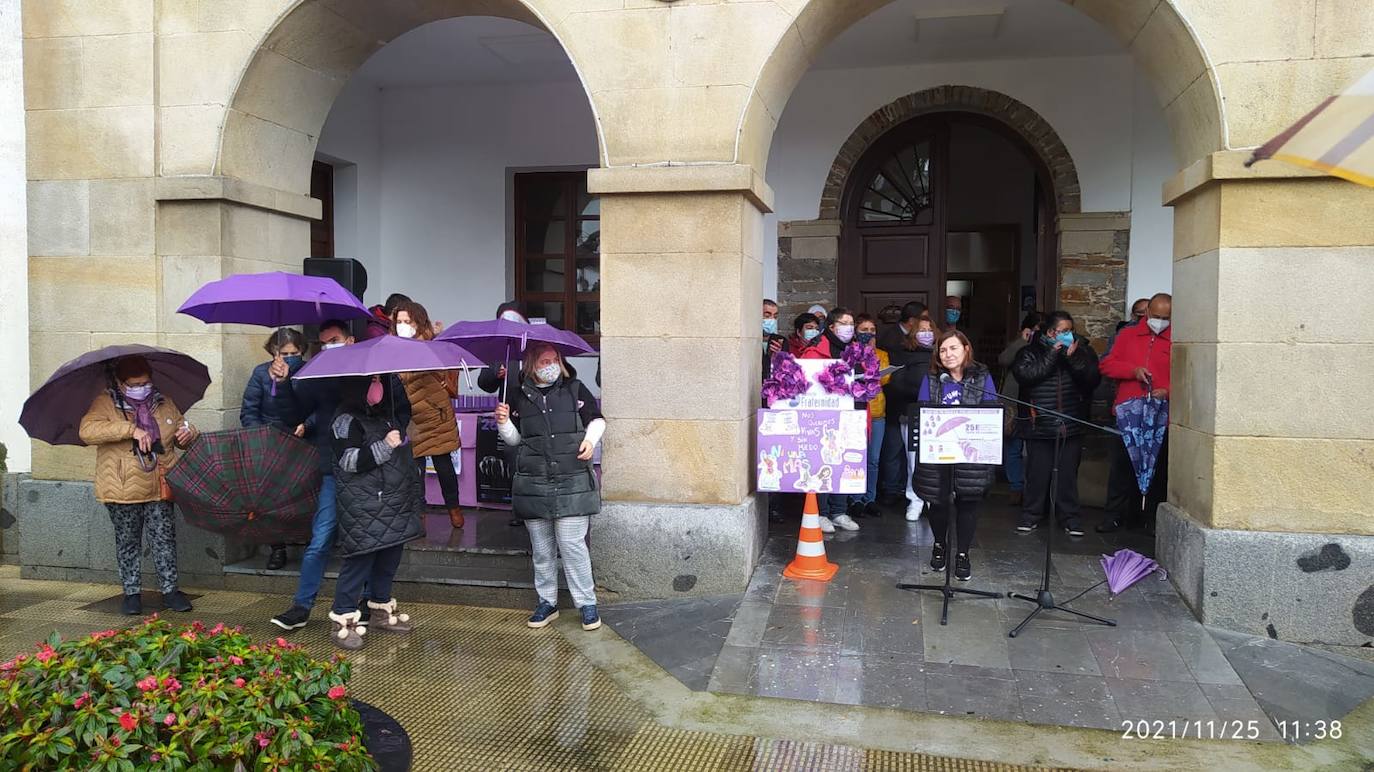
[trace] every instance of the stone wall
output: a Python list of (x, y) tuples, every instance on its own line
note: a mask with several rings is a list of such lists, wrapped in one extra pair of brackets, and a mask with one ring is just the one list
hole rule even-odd
[(1095, 342), (1100, 355), (1105, 341), (1114, 331), (1116, 323), (1121, 319), (1126, 300), (1128, 254), (1130, 239), (1130, 212), (1108, 212), (1097, 213), (1061, 214), (1059, 218), (1058, 307), (1068, 311), (1075, 317), (1077, 331)]
[(780, 311), (779, 329), (785, 334), (791, 334), (791, 320), (815, 303), (832, 308), (837, 302), (838, 254), (842, 224), (838, 219), (780, 222), (778, 226), (778, 300)]

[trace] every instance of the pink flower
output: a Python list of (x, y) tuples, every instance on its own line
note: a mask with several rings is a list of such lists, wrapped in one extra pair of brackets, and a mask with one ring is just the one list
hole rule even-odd
[(173, 713), (168, 713), (164, 718), (163, 722), (165, 726), (171, 726), (176, 723), (176, 715)]
[(145, 693), (156, 689), (158, 685), (156, 677), (150, 674), (148, 677), (137, 682), (137, 687)]
[(56, 651), (46, 644), (43, 644), (39, 652), (34, 656), (38, 661), (45, 663), (52, 659), (56, 656)]
[(346, 693), (345, 686), (339, 685), (333, 687), (328, 690), (327, 695), (330, 699), (337, 700), (342, 699)]
[(196, 632), (192, 630), (187, 630), (181, 634), (181, 638), (189, 642), (195, 642), (198, 636)]
[(161, 758), (160, 754), (154, 753), (150, 755), (150, 761), (157, 763)]
[(114, 637), (118, 632), (112, 629), (111, 629), (92, 633), (90, 637), (93, 641), (96, 641)]
[(162, 679), (161, 686), (168, 691), (174, 693), (178, 691), (182, 688), (182, 684), (174, 677)]
[(198, 621), (193, 621), (190, 627), (197, 632), (204, 632), (205, 630), (203, 623), (197, 620)]
[(90, 702), (90, 692), (85, 692), (77, 698), (73, 705), (74, 708), (79, 709), (83, 707)]
[(119, 714), (119, 722), (122, 728), (128, 731), (132, 731), (138, 726), (138, 719), (133, 713), (126, 712)]
[(235, 655), (230, 655), (228, 658), (231, 664), (235, 665), (240, 666), (244, 664), (244, 660), (242, 658)]
[(218, 623), (209, 631), (212, 636), (221, 634), (225, 629), (224, 623)]
[(276, 642), (277, 646), (283, 648), (289, 648), (290, 646), (289, 642), (283, 637), (277, 637)]
[(255, 735), (256, 739), (260, 748), (266, 748), (270, 743), (270, 737), (264, 733), (260, 732)]
[(239, 677), (234, 679), (233, 684), (237, 687), (243, 687), (246, 683), (245, 679)]

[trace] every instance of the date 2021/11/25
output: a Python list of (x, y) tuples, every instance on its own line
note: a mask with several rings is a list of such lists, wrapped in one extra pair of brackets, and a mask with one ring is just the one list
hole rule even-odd
[[(1252, 720), (1200, 720), (1188, 721), (1168, 720), (1128, 720), (1121, 723), (1124, 739), (1223, 739), (1256, 740), (1261, 739), (1261, 729), (1264, 722)], [(1295, 742), (1341, 738), (1343, 734), (1341, 721), (1289, 721), (1279, 720), (1273, 724), (1284, 741)]]

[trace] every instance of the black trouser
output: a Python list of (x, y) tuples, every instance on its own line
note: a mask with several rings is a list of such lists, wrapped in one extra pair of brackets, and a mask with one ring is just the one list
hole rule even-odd
[(902, 427), (900, 423), (901, 415), (889, 410), (887, 424), (880, 450), (878, 482), (878, 496), (891, 496), (904, 499), (908, 472), (906, 447), (904, 443)]
[[(1056, 439), (1026, 439), (1025, 481), (1023, 505), (1023, 520), (1037, 522), (1043, 520), (1049, 511), (1051, 478), (1054, 462)], [(1078, 493), (1078, 474), (1082, 448), (1082, 435), (1072, 435), (1063, 439), (1060, 451), (1058, 489), (1055, 494), (1056, 512), (1061, 526), (1079, 525), (1080, 507)]]
[(1153, 523), (1158, 506), (1167, 498), (1168, 449), (1167, 432), (1156, 462), (1154, 476), (1147, 492), (1143, 497), (1140, 493), (1136, 473), (1123, 442), (1118, 440), (1113, 447), (1105, 508), (1106, 519), (1119, 521), (1124, 524)]
[[(975, 534), (977, 500), (956, 498), (955, 504), (957, 553), (968, 553)], [(947, 501), (932, 502), (929, 512), (930, 524), (936, 543), (945, 546), (948, 532), (948, 512), (949, 506)]]
[(428, 457), (418, 455), (415, 459), (423, 481), (426, 471), (426, 458), (433, 458), (435, 471), (439, 481), (445, 507), (452, 509), (460, 506), (458, 478), (452, 462), (451, 456), (447, 454), (441, 454)]

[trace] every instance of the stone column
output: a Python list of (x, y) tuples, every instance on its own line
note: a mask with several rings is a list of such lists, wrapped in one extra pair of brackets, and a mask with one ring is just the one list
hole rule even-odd
[(1243, 169), (1240, 153), (1219, 153), (1192, 166), (1166, 187), (1166, 199), (1176, 208), (1169, 502), (1160, 509), (1158, 548), (1173, 581), (1205, 623), (1295, 641), (1362, 645), (1374, 639), (1374, 402), (1368, 394), (1374, 371), (1374, 191), (1329, 177), (1303, 176), (1275, 164), (1261, 171)]
[(592, 546), (598, 583), (616, 592), (639, 597), (738, 592), (745, 587), (765, 537), (765, 522), (752, 494), (751, 449), (761, 363), (760, 330), (762, 219), (772, 196), (747, 166), (597, 169), (590, 173), (588, 186), (602, 197), (602, 381), (608, 427), (604, 449), (603, 513), (593, 520)]

